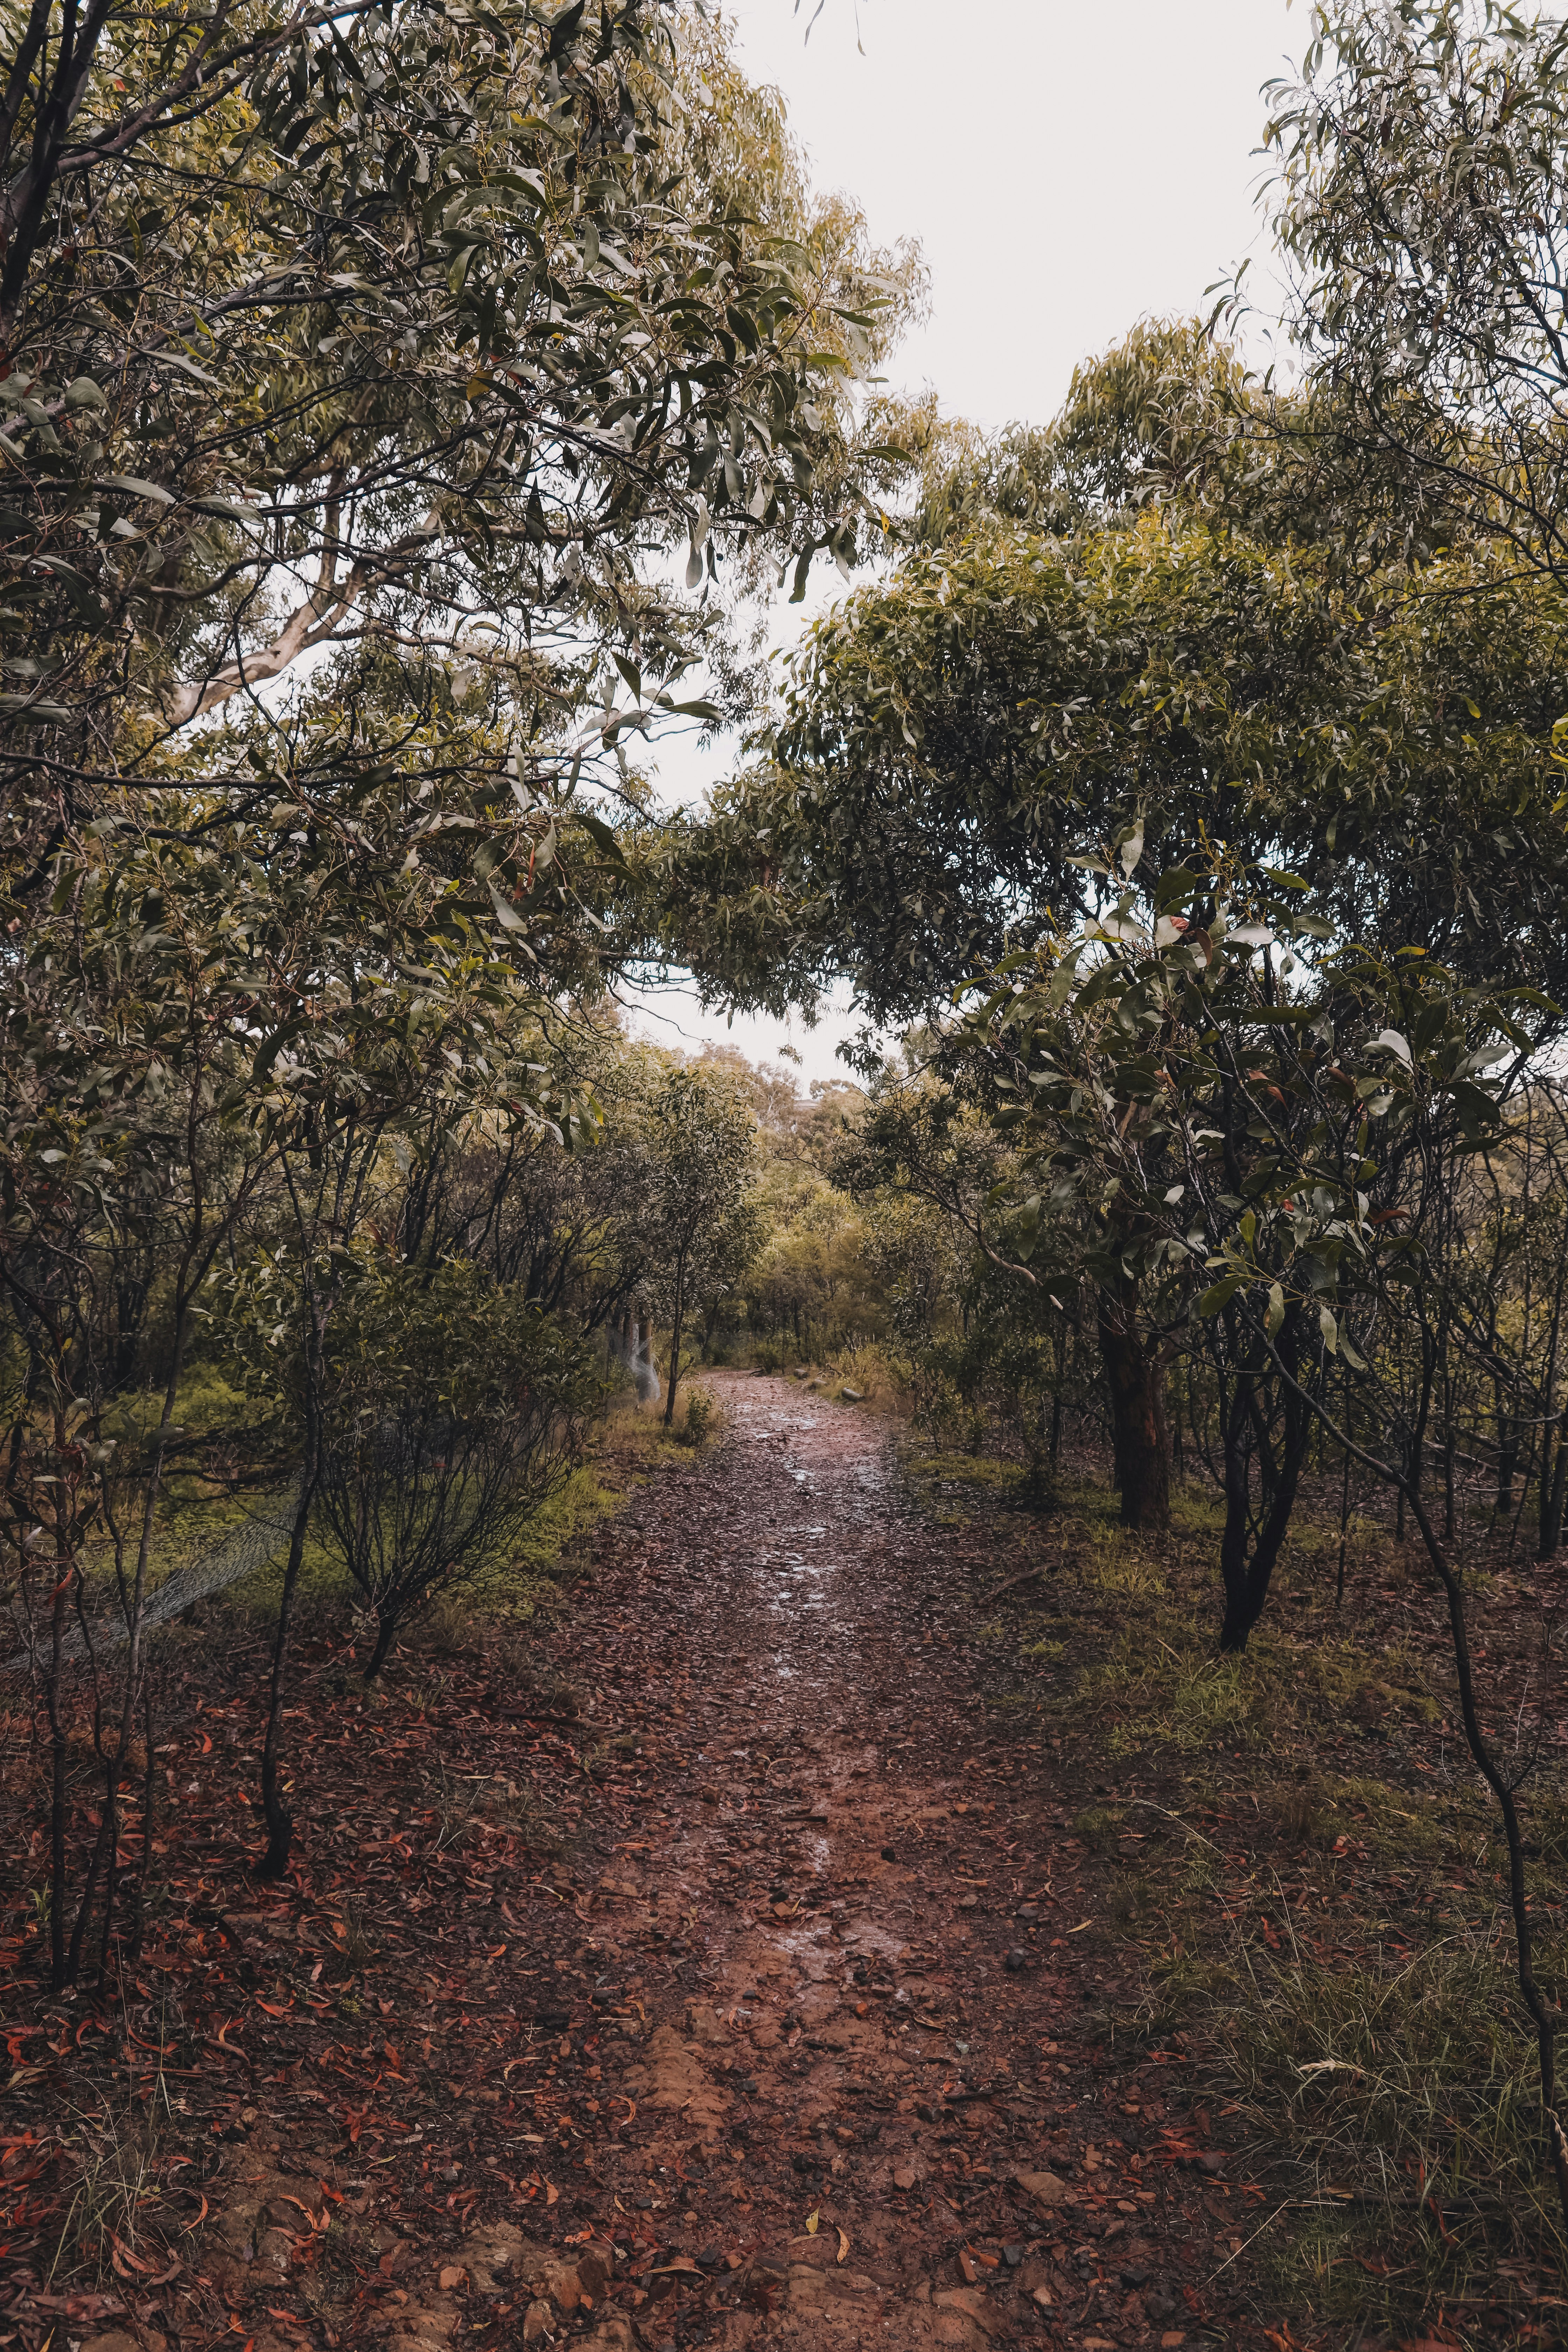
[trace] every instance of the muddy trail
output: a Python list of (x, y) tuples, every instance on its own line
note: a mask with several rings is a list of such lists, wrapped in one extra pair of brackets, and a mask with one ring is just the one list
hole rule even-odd
[[(573, 2343), (584, 2352), (748, 2347), (1262, 2345), (1268, 2313), (1248, 2274), (1248, 2240), (1265, 2216), (1184, 2039), (1143, 2029), (1125, 1946), (1106, 1925), (1107, 1875), (1070, 1831), (1097, 1791), (992, 1685), (984, 1604), (1029, 1564), (1026, 1524), (947, 1531), (921, 1515), (884, 1423), (776, 1378), (716, 1373), (725, 1428), (699, 1456), (664, 1453), (598, 1536), (542, 1683), (490, 1636), (423, 1680), (416, 1656), (384, 1694), (365, 1693), (342, 1632), (302, 1645), (292, 1791), (301, 1842), (288, 1884), (266, 1890), (252, 1876), (261, 1633), (191, 1635), (179, 1735), (160, 1749), (184, 1857), (133, 1974), (111, 2001), (47, 2003), (12, 2042), (11, 2270), (0, 2273), (0, 2339), (36, 2352), (361, 2347), (411, 2352)], [(80, 2283), (97, 2215), (100, 2287)]]
[(585, 1687), (601, 1658), (614, 1661), (596, 1705), (618, 1725), (619, 1769), (610, 1785), (627, 1821), (593, 1895), (582, 1991), (621, 2018), (599, 2035), (600, 2108), (626, 2120), (592, 2164), (602, 2196), (579, 2200), (581, 2219), (661, 2257), (629, 2295), (637, 2343), (664, 2345), (1161, 2345), (1249, 2336), (1235, 2256), (1247, 2228), (1207, 2113), (1190, 2114), (1184, 2051), (1107, 2047), (1107, 2005), (1131, 1997), (1085, 1909), (1069, 1823), (1089, 1793), (1054, 1786), (1039, 1754), (991, 1732), (975, 1685), (974, 1603), (942, 1535), (919, 1519), (877, 1422), (802, 1394), (788, 1380), (720, 1375), (724, 1441), (700, 1467), (654, 1482), (602, 1538), (599, 1592), (563, 1662)]

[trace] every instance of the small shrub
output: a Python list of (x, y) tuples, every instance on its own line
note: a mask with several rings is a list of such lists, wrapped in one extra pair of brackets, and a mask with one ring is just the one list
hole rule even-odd
[(895, 1413), (908, 1409), (909, 1369), (880, 1342), (863, 1340), (836, 1353), (831, 1363), (835, 1387), (840, 1392), (847, 1389), (856, 1392), (853, 1401), (864, 1402), (879, 1411)]
[(693, 1449), (700, 1448), (711, 1434), (717, 1413), (717, 1402), (711, 1392), (700, 1387), (688, 1389), (684, 1420), (675, 1433), (677, 1442)]
[(455, 1593), (441, 1596), (431, 1604), (426, 1616), (426, 1633), (430, 1647), (439, 1655), (451, 1656), (461, 1653), (474, 1637), (475, 1613), (472, 1599)]
[(121, 2254), (137, 2261), (137, 2247), (149, 2240), (146, 2208), (157, 2204), (159, 2160), (155, 2105), (150, 2101), (145, 2114), (117, 2115), (105, 2101), (100, 2117), (84, 2126), (75, 2139), (76, 2189), (60, 2228), (57, 2260), (68, 2276), (88, 2274), (108, 2282), (120, 2268)]
[(1152, 1891), (1146, 1878), (1134, 1876), (1121, 1881), (1110, 1889), (1105, 1913), (1109, 1923), (1114, 1931), (1124, 1936), (1134, 1936), (1146, 1920), (1152, 1906)]

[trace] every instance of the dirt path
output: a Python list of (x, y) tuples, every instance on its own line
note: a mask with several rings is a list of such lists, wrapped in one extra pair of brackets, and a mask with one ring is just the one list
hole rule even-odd
[(699, 1467), (657, 1480), (604, 1535), (597, 1602), (576, 1622), (577, 1678), (615, 1660), (595, 1706), (617, 1720), (622, 1759), (608, 1792), (626, 1826), (595, 1894), (581, 1961), (597, 1999), (654, 2029), (635, 2050), (600, 2037), (601, 2105), (627, 2119), (595, 2166), (606, 2204), (592, 2219), (661, 2248), (668, 2266), (629, 2294), (641, 2344), (805, 2345), (1181, 2345), (1205, 2320), (1228, 2342), (1241, 2340), (1222, 2267), (1247, 2231), (1220, 2153), (1166, 2107), (1185, 2063), (1180, 2051), (1131, 2052), (1114, 2063), (1104, 2045), (1109, 1975), (1063, 1843), (1073, 1809), (1034, 1754), (989, 1735), (965, 1646), (973, 1604), (945, 1546), (902, 1501), (885, 1433), (871, 1418), (805, 1397), (786, 1379), (715, 1378), (729, 1423), (723, 1442)]
[[(491, 1628), (452, 1652), (410, 1649), (382, 1692), (358, 1682), (351, 1633), (328, 1619), (301, 1648), (292, 1757), (300, 1853), (285, 1885), (253, 1878), (262, 1633), (217, 1621), (174, 1662), (185, 1699), (159, 1757), (182, 1834), (145, 1952), (118, 2000), (47, 2002), (12, 2041), (14, 2116), (0, 2187), (17, 2182), (0, 2326), (24, 2351), (241, 2352), (502, 2352), (569, 2341), (581, 2352), (808, 2347), (1260, 2346), (1241, 2251), (1265, 2216), (1230, 2164), (1180, 2034), (1161, 2045), (1137, 2031), (1137, 1988), (1104, 1917), (1112, 1881), (1070, 1831), (1102, 1790), (1037, 1740), (1033, 1700), (1011, 1715), (984, 1631), (987, 1596), (1018, 1572), (1029, 1530), (947, 1532), (916, 1512), (883, 1424), (779, 1380), (717, 1374), (726, 1430), (700, 1457), (665, 1454), (600, 1535), (551, 1667)], [(82, 2171), (70, 2117), (97, 2117), (98, 2170)]]

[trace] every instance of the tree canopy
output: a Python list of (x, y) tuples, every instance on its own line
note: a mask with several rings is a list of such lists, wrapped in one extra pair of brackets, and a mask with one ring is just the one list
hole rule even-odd
[[(1051, 536), (985, 513), (938, 548), (920, 548), (813, 628), (749, 763), (714, 794), (711, 811), (678, 835), (670, 861), (676, 919), (711, 985), (773, 1005), (845, 976), (878, 1020), (917, 1017), (1015, 946), (1026, 946), (1096, 903), (1089, 858), (1113, 816), (1142, 810), (1150, 850), (1174, 862), (1209, 838), (1300, 869), (1347, 936), (1420, 945), (1468, 972), (1563, 985), (1558, 922), (1563, 851), (1553, 730), (1568, 698), (1563, 605), (1550, 581), (1521, 581), (1510, 562), (1479, 545), (1351, 577), (1334, 546), (1262, 534), (1178, 488)], [(1008, 498), (1015, 461), (1005, 448), (995, 459)]]

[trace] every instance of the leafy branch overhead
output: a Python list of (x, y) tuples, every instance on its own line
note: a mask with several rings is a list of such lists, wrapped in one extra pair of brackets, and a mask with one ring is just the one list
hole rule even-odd
[[(184, 7), (152, 34), (138, 15), (105, 5), (50, 58), (34, 17), (3, 122), (10, 234), (1, 305), (9, 627), (28, 639), (8, 702), (13, 726), (71, 730), (59, 752), (97, 767), (122, 757), (119, 713), (135, 720), (141, 762), (168, 731), (285, 674), (313, 650), (374, 641), (390, 648), (458, 647), (489, 676), (554, 642), (631, 641), (665, 671), (680, 665), (692, 621), (676, 597), (643, 583), (640, 558), (687, 543), (694, 588), (726, 550), (757, 540), (803, 559), (846, 520), (812, 506), (818, 460), (845, 444), (847, 390), (909, 303), (910, 266), (877, 268), (856, 215), (812, 206), (782, 124), (753, 100), (710, 31), (697, 45), (675, 11), (634, 3), (595, 11), (521, 6), (480, 17), (414, 6), (264, 13), (237, 28), (225, 8)], [(735, 100), (728, 142), (705, 122), (700, 47)]]

